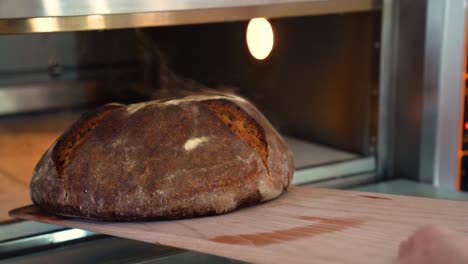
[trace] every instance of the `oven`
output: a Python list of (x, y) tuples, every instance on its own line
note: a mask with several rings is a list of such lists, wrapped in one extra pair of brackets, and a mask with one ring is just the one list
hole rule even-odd
[(6, 263), (70, 262), (75, 263), (229, 263), (233, 260), (107, 236), (82, 230), (10, 219), (7, 211), (30, 203), (29, 186), (32, 170), (42, 154), (66, 128), (84, 112), (108, 102), (134, 103), (176, 94), (202, 86), (235, 92), (251, 100), (280, 132), (292, 149), (295, 164), (294, 185), (341, 188), (466, 200), (468, 160), (465, 146), (467, 134), (464, 98), (466, 85), (465, 0), (441, 1), (349, 0), (161, 1), (73, 1), (44, 0), (24, 1), (0, 0), (0, 155), (1, 202), (0, 207), (0, 259)]

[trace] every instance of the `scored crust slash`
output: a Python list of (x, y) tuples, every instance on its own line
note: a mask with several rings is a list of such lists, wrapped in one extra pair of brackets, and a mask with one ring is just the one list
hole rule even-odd
[(291, 151), (279, 134), (255, 106), (243, 98), (232, 94), (204, 93), (164, 101), (160, 100), (129, 105), (109, 104), (85, 114), (60, 137), (41, 158), (34, 171), (30, 187), (33, 202), (46, 211), (58, 215), (100, 220), (129, 221), (184, 218), (224, 213), (272, 199), (284, 192), (290, 184), (294, 169)]

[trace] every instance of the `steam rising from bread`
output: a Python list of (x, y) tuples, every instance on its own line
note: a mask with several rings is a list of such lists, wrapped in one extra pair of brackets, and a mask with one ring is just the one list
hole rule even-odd
[(219, 87), (215, 89), (209, 88), (202, 84), (194, 80), (181, 76), (171, 69), (167, 59), (156, 43), (141, 29), (135, 29), (135, 33), (144, 66), (144, 77), (143, 86), (135, 87), (139, 92), (149, 96), (150, 99), (164, 99), (169, 100), (173, 98), (179, 98), (185, 96), (202, 93), (205, 94), (235, 94), (239, 89), (232, 87)]

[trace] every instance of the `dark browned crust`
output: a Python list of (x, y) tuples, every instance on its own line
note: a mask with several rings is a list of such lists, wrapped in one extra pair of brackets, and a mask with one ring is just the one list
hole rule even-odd
[[(279, 135), (254, 106), (241, 98), (229, 96), (207, 95), (205, 100), (186, 98), (180, 101), (156, 102), (126, 106), (107, 106), (82, 118), (63, 135), (44, 155), (36, 166), (31, 183), (31, 195), (33, 202), (48, 212), (62, 216), (111, 221), (141, 221), (161, 219), (176, 219), (226, 213), (236, 209), (273, 199), (285, 191), (291, 180), (294, 169), (291, 152)], [(198, 145), (186, 146), (192, 140), (198, 141)]]
[(264, 129), (256, 121), (237, 105), (230, 101), (225, 99), (219, 99), (215, 100), (210, 100), (202, 101), (210, 110), (214, 112), (219, 119), (224, 123), (242, 140), (257, 151), (261, 157), (264, 164), (267, 168), (268, 150)]
[(61, 178), (64, 170), (73, 157), (74, 150), (79, 147), (86, 137), (99, 123), (116, 109), (124, 107), (124, 105), (118, 104), (108, 104), (99, 108), (94, 112), (89, 112), (82, 115), (79, 120), (74, 123), (57, 141), (52, 153), (52, 157), (58, 173), (58, 177)]

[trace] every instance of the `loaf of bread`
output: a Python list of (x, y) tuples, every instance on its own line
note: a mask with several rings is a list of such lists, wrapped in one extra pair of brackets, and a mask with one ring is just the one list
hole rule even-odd
[(159, 219), (175, 219), (226, 213), (238, 208), (256, 204), (275, 198), (285, 191), (291, 182), (294, 168), (290, 150), (278, 133), (267, 120), (251, 103), (239, 96), (228, 94), (198, 94), (170, 100), (160, 100), (128, 105), (118, 104), (107, 104), (92, 112), (85, 114), (62, 135), (48, 150), (39, 161), (33, 173), (30, 189), (33, 202), (47, 212), (63, 216), (114, 221), (135, 221)]

